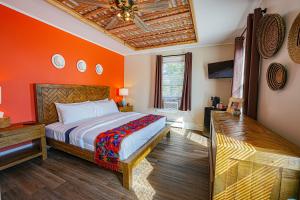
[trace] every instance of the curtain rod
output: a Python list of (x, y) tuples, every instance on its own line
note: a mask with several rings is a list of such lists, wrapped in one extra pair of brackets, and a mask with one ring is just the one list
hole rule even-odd
[(163, 57), (167, 57), (178, 56), (182, 56), (186, 54), (177, 54), (175, 55), (171, 55), (161, 56)]
[[(241, 35), (240, 36), (240, 37), (244, 36), (245, 33), (247, 29), (247, 26), (243, 31)], [(263, 13), (264, 15), (267, 11), (267, 8), (264, 9), (260, 11)]]

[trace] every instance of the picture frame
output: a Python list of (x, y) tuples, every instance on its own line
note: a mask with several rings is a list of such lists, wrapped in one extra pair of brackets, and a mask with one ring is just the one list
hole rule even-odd
[(231, 97), (229, 100), (228, 109), (227, 107), (227, 112), (228, 112), (232, 114), (235, 110), (235, 109), (239, 109), (241, 112), (241, 110), (243, 106), (243, 100), (244, 99), (240, 98)]

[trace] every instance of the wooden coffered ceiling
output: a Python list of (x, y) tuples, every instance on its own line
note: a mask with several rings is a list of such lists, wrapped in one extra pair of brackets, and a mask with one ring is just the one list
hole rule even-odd
[(148, 7), (151, 3), (155, 9), (156, 2), (167, 1), (168, 5), (167, 8), (150, 10), (139, 12), (139, 17), (149, 28), (148, 32), (144, 30), (131, 21), (127, 22), (120, 20), (112, 27), (107, 26), (118, 13), (106, 6), (101, 6), (114, 0), (46, 0), (50, 3), (70, 14), (87, 24), (101, 31), (127, 46), (135, 50), (140, 50), (175, 45), (193, 43), (197, 42), (197, 38), (193, 15), (192, 0), (134, 0), (134, 2), (138, 8)]

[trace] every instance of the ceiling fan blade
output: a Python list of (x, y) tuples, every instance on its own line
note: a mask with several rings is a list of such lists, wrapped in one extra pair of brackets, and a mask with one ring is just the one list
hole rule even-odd
[(182, 0), (182, 4), (185, 5), (187, 4), (187, 0)]
[(118, 16), (114, 16), (114, 18), (113, 16), (111, 20), (105, 27), (105, 29), (109, 29), (108, 30), (113, 28), (117, 25), (119, 21), (119, 17)]
[(169, 0), (162, 0), (152, 3), (142, 3), (137, 5), (139, 10), (139, 11), (144, 12), (150, 12), (162, 10), (167, 9), (170, 7), (170, 3)]
[(139, 17), (143, 16), (143, 13), (142, 12), (138, 10), (137, 12), (136, 12)]
[(139, 16), (135, 14), (134, 16), (134, 20), (133, 21), (135, 24), (137, 26), (143, 30), (143, 31), (147, 32), (154, 31), (154, 29), (152, 28), (143, 21)]
[(170, 3), (172, 7), (173, 8), (178, 6), (177, 1), (178, 0), (170, 0)]
[(95, 6), (97, 6), (105, 8), (111, 8), (111, 5), (108, 3), (99, 2), (98, 0), (71, 0), (71, 1), (79, 3), (83, 3)]

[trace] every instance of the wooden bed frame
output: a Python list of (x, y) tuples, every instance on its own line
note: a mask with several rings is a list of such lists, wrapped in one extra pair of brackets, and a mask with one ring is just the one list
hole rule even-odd
[[(87, 101), (94, 101), (109, 98), (110, 94), (110, 88), (106, 86), (95, 86), (73, 85), (65, 85), (43, 84), (36, 84), (36, 105), (37, 119), (39, 123), (48, 124), (53, 123), (58, 121), (57, 113), (54, 102), (65, 103), (73, 103)], [(170, 127), (166, 125), (163, 129), (127, 159), (122, 161), (118, 170), (123, 176), (123, 187), (130, 190), (132, 186), (132, 169), (141, 162), (155, 147), (163, 138), (165, 136), (170, 137)], [(94, 152), (84, 149), (78, 147), (73, 145), (47, 138), (47, 144), (54, 148), (65, 152), (89, 161), (95, 163), (94, 156)]]

